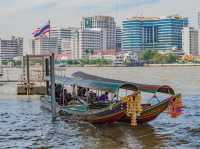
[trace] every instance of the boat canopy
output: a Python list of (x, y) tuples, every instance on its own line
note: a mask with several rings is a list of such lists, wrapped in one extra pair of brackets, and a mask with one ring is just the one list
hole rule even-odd
[(118, 91), (120, 88), (130, 90), (136, 91), (138, 90), (137, 86), (133, 85), (133, 84), (118, 82), (119, 83), (115, 82), (108, 82), (96, 80), (88, 79), (77, 78), (73, 78), (57, 76), (55, 78), (56, 83), (60, 84), (69, 85), (76, 85), (82, 87), (94, 89), (98, 90), (102, 90), (106, 91), (113, 92), (113, 93)]
[(149, 85), (145, 84), (133, 83), (131, 82), (118, 80), (105, 78), (93, 75), (92, 75), (82, 72), (79, 71), (72, 74), (72, 76), (76, 78), (83, 79), (88, 79), (96, 81), (102, 81), (108, 83), (108, 84), (111, 83), (115, 84), (116, 83), (123, 84), (127, 84), (135, 86), (141, 91), (146, 92), (152, 93), (156, 93), (158, 92), (168, 94), (175, 95), (175, 92), (172, 87), (171, 87), (167, 85)]

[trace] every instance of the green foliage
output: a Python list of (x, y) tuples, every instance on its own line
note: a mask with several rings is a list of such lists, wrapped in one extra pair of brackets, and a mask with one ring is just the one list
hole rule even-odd
[(177, 60), (177, 56), (175, 54), (169, 53), (170, 54), (166, 54), (167, 58), (167, 63), (175, 63)]
[(162, 54), (151, 50), (144, 50), (139, 56), (140, 60), (142, 60), (146, 62), (150, 62), (158, 64), (171, 63), (175, 63), (177, 59), (177, 56), (174, 54), (170, 53), (166, 54)]
[(54, 62), (57, 64), (70, 65), (103, 65), (112, 64), (112, 61), (111, 60), (107, 60), (102, 58), (103, 59), (91, 59), (91, 60), (87, 58), (82, 58), (84, 59), (76, 60), (66, 60), (58, 61)]
[(155, 52), (151, 50), (144, 50), (139, 56), (140, 59), (144, 61), (148, 61), (148, 62), (152, 60), (156, 52)]
[(7, 60), (2, 60), (2, 65), (7, 65), (9, 61)]
[(153, 56), (153, 60), (151, 60), (155, 63), (163, 64), (166, 63), (166, 55), (158, 53), (155, 53)]
[(15, 66), (21, 66), (22, 65), (22, 61), (18, 60), (19, 61), (15, 61)]

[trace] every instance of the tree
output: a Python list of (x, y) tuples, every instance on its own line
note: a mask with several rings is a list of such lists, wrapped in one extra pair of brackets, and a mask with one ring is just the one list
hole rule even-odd
[(162, 64), (166, 63), (166, 55), (159, 53), (155, 53), (152, 60), (153, 60), (153, 62), (158, 64)]
[(140, 59), (148, 62), (152, 60), (156, 52), (155, 52), (151, 50), (144, 50), (139, 56)]
[(167, 63), (175, 63), (177, 59), (177, 56), (175, 54), (171, 53), (170, 53), (166, 55), (167, 57)]

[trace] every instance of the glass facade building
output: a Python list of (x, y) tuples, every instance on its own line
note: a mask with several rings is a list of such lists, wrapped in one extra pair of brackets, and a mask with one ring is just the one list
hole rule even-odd
[(126, 51), (129, 51), (140, 52), (145, 49), (151, 49), (166, 52), (173, 50), (181, 50), (182, 48), (182, 28), (188, 26), (188, 18), (184, 18), (179, 16), (169, 16), (171, 17), (156, 18), (136, 17), (122, 21), (123, 28), (122, 35), (122, 49)]

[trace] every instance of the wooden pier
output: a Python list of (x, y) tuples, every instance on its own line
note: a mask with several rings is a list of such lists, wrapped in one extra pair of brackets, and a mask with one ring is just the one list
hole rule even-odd
[(23, 57), (23, 69), (22, 67), (23, 73), (22, 78), (18, 81), (17, 86), (17, 94), (20, 95), (43, 95), (47, 94), (47, 90), (45, 78), (46, 74), (45, 75), (46, 68), (45, 63), (48, 58), (49, 61), (50, 57), (49, 55), (27, 55)]

